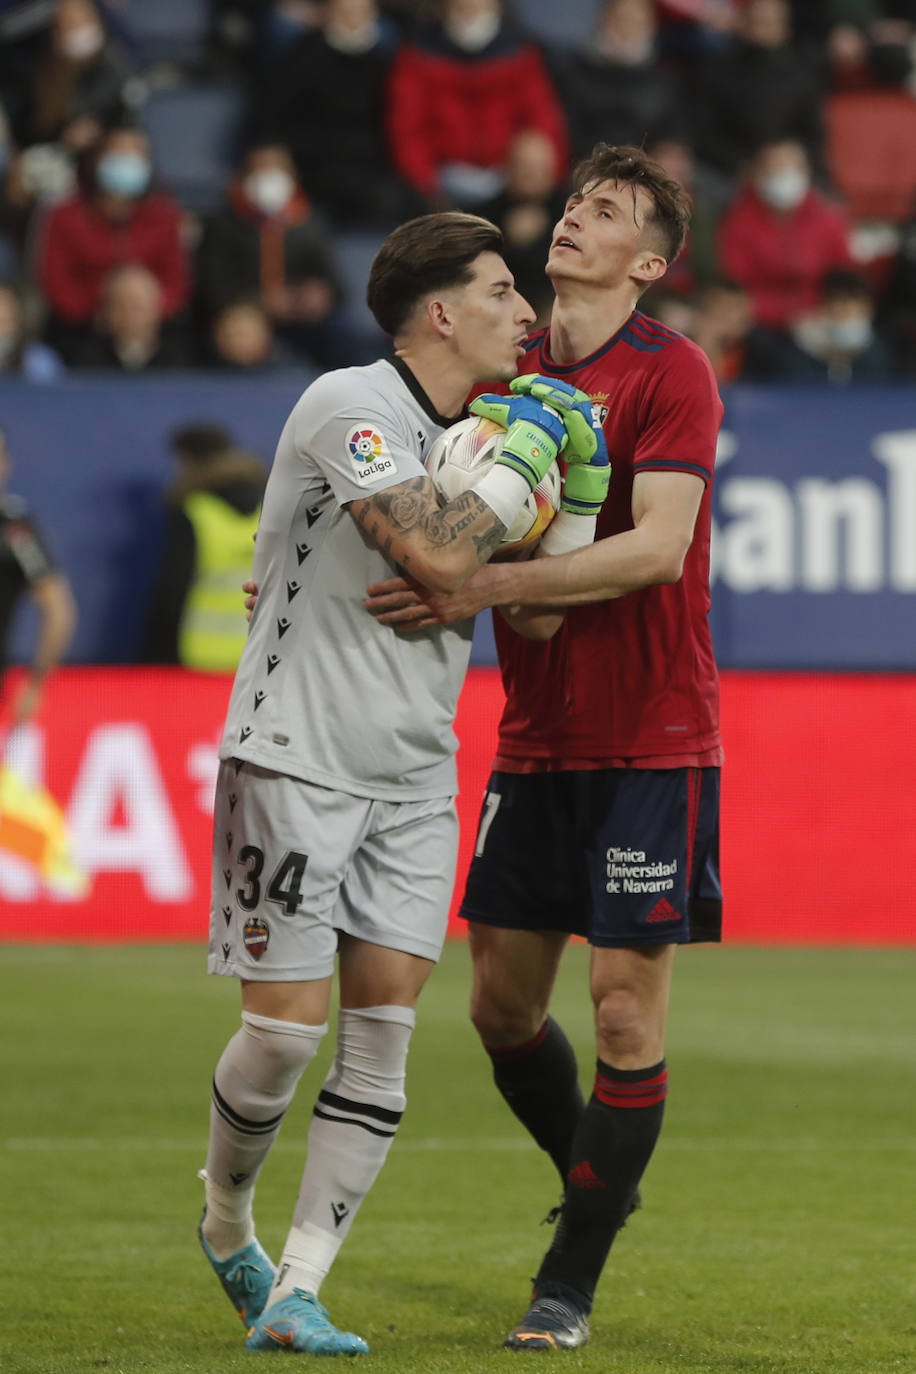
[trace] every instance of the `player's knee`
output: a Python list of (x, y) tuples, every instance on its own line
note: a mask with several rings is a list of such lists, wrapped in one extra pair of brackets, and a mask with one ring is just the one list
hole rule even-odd
[(320, 1026), (309, 1026), (274, 1019), (245, 1011), (242, 1015), (242, 1027), (238, 1034), (244, 1037), (249, 1060), (257, 1063), (264, 1081), (273, 1083), (296, 1082), (317, 1051), (327, 1028), (327, 1023)]
[(496, 990), (476, 987), (472, 994), (470, 1009), (471, 1020), (485, 1047), (521, 1045), (535, 1036), (544, 1022), (544, 1014), (521, 996), (513, 996), (510, 989)]
[(623, 1069), (633, 1059), (641, 1059), (656, 1037), (657, 1031), (650, 1008), (646, 1007), (635, 989), (624, 985), (607, 992), (597, 1001), (595, 1011), (596, 1033), (599, 1057)]

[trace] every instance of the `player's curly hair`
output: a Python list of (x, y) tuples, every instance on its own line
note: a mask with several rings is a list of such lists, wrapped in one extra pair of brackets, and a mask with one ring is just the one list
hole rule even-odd
[(367, 303), (381, 329), (393, 337), (401, 332), (417, 303), (425, 296), (452, 286), (468, 284), (472, 279), (471, 265), (480, 254), (486, 252), (503, 253), (503, 241), (501, 231), (487, 219), (456, 211), (449, 211), (420, 216), (399, 226), (385, 239), (371, 266), (367, 287)]
[(664, 169), (639, 147), (599, 142), (589, 156), (577, 165), (572, 176), (573, 195), (582, 194), (585, 188), (597, 183), (606, 181), (642, 187), (652, 199), (654, 211), (648, 224), (656, 231), (658, 248), (669, 265), (676, 259), (685, 242), (691, 211), (689, 198), (679, 183), (667, 175)]

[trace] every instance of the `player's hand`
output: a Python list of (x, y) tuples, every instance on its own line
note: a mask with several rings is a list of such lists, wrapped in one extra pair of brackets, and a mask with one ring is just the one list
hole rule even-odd
[(567, 463), (593, 463), (599, 467), (609, 462), (606, 443), (600, 422), (595, 416), (591, 400), (585, 392), (562, 380), (537, 374), (526, 374), (514, 379), (510, 384), (510, 390), (516, 394), (533, 396), (562, 414), (568, 434), (568, 443), (563, 452)]
[(479, 586), (475, 587), (473, 578), (457, 591), (449, 593), (434, 592), (413, 579), (395, 577), (371, 584), (367, 589), (364, 606), (379, 622), (403, 632), (422, 630), (438, 625), (447, 625), (473, 616), (488, 604)]
[(257, 603), (259, 592), (257, 583), (253, 580), (248, 580), (242, 584), (242, 589), (247, 595), (244, 603), (246, 610), (246, 618), (250, 621), (253, 612)]
[(469, 407), (471, 412), (504, 427), (508, 431), (497, 463), (507, 465), (524, 477), (534, 491), (558, 455), (568, 444), (567, 429), (559, 412), (532, 395), (506, 396), (488, 393), (474, 398)]
[(596, 516), (606, 497), (612, 472), (604, 433), (587, 393), (561, 380), (534, 374), (527, 374), (515, 379), (509, 386), (512, 391), (537, 397), (562, 414), (569, 438), (564, 453), (568, 467), (559, 509), (572, 513), (589, 516)]

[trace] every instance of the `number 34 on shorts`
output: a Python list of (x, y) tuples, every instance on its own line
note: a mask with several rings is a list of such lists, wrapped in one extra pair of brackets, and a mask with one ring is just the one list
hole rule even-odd
[[(234, 896), (239, 907), (246, 912), (254, 911), (261, 905), (262, 899), (279, 905), (287, 915), (294, 915), (299, 910), (302, 896), (302, 883), (309, 856), (294, 850), (287, 851), (274, 870), (267, 883), (263, 885), (265, 862), (264, 851), (254, 844), (243, 844), (238, 851), (237, 862), (244, 870), (244, 883), (235, 889)], [(227, 875), (231, 870), (227, 866)]]

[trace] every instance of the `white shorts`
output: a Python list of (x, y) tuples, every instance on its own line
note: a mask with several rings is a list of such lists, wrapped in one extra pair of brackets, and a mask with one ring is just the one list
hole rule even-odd
[(329, 976), (333, 971), (338, 932), (435, 961), (441, 953), (456, 868), (458, 821), (453, 797), (392, 803), (337, 792), (244, 761), (222, 761), (216, 791), (208, 971), (260, 981), (307, 981)]

